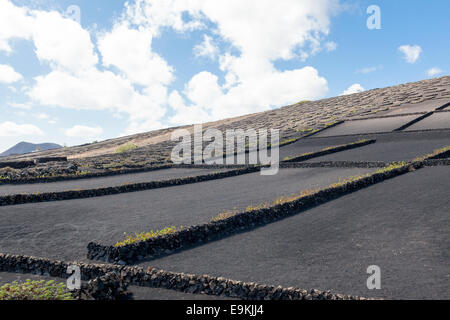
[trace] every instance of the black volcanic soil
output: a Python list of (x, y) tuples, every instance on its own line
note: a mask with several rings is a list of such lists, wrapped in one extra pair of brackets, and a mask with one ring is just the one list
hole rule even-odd
[[(450, 200), (447, 193), (450, 188), (450, 167), (435, 167), (421, 169), (345, 196), (284, 220), (270, 224), (252, 231), (240, 234), (142, 264), (177, 272), (207, 274), (263, 283), (304, 288), (330, 289), (335, 292), (365, 296), (405, 299), (450, 299), (448, 285), (450, 265), (450, 240), (448, 236), (450, 228)], [(381, 290), (368, 290), (366, 286), (367, 275), (366, 268), (371, 265), (378, 265), (381, 269)]]
[(101, 197), (0, 207), (0, 252), (5, 253), (32, 255), (55, 259), (85, 259), (87, 252), (86, 246), (91, 241), (110, 244), (122, 239), (124, 232), (130, 233), (154, 230), (170, 226), (186, 226), (206, 222), (224, 210), (244, 209), (248, 206), (269, 202), (282, 195), (288, 195), (307, 189), (326, 186), (346, 177), (367, 173), (374, 169), (355, 169), (318, 168), (314, 169), (281, 169), (276, 176), (262, 176), (256, 173), (193, 184)]
[[(384, 161), (388, 162), (397, 161), (409, 161), (419, 156), (424, 156), (431, 153), (435, 150), (450, 145), (450, 130), (444, 130), (440, 131), (414, 132), (406, 132), (386, 133), (374, 135), (351, 136), (355, 141), (361, 138), (370, 139), (376, 139), (378, 142), (366, 146), (320, 157), (309, 160), (306, 162), (321, 161)], [(311, 138), (310, 140), (327, 140), (332, 138)]]
[(110, 187), (119, 186), (128, 183), (136, 183), (163, 180), (208, 174), (215, 172), (226, 171), (226, 169), (207, 169), (195, 168), (191, 169), (183, 168), (172, 168), (168, 169), (164, 169), (139, 173), (115, 175), (105, 177), (70, 180), (47, 183), (39, 183), (18, 185), (8, 184), (0, 185), (0, 196), (5, 195), (27, 193), (36, 193), (64, 191), (78, 189), (91, 189), (105, 187)]

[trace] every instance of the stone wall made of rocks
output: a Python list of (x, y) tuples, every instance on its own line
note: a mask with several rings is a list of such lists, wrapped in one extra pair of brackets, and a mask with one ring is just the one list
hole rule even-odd
[[(137, 183), (111, 187), (107, 187), (92, 189), (63, 191), (34, 194), (19, 194), (0, 196), (0, 206), (15, 205), (20, 204), (64, 200), (86, 198), (123, 193), (139, 191), (194, 183), (218, 179), (255, 172), (260, 170), (261, 166), (253, 165), (206, 165), (208, 164), (198, 165), (183, 164), (181, 165), (158, 166), (152, 170), (160, 170), (164, 168), (196, 168), (221, 169), (226, 168), (231, 170), (224, 172), (219, 172), (203, 175), (166, 180)], [(320, 151), (298, 156), (282, 162), (283, 163), (303, 161), (329, 154), (368, 145), (376, 142), (376, 140), (368, 140), (363, 142), (355, 142)]]
[(16, 205), (18, 204), (42, 202), (87, 198), (124, 193), (140, 191), (173, 186), (189, 184), (235, 176), (255, 172), (260, 170), (260, 168), (255, 166), (247, 166), (246, 168), (234, 169), (228, 171), (212, 173), (203, 175), (179, 178), (157, 181), (145, 182), (129, 184), (111, 187), (105, 187), (93, 189), (77, 190), (31, 194), (19, 194), (0, 196), (0, 206)]
[[(23, 178), (19, 178), (12, 180), (1, 180), (0, 184), (26, 184), (37, 183), (56, 182), (61, 181), (94, 178), (112, 176), (116, 175), (125, 174), (129, 174), (159, 170), (164, 169), (169, 169), (174, 166), (171, 164), (166, 164), (164, 165), (160, 165), (149, 167), (134, 168), (115, 170), (110, 170), (74, 175), (63, 175), (43, 177)], [(5, 163), (0, 161), (0, 169), (2, 163)]]
[(322, 156), (343, 151), (357, 148), (371, 144), (375, 143), (377, 141), (374, 139), (370, 139), (372, 140), (368, 140), (360, 142), (355, 142), (343, 145), (332, 147), (312, 153), (304, 154), (298, 156), (290, 157), (287, 159), (283, 160), (283, 162), (296, 162), (305, 161), (313, 158)]
[(284, 162), (280, 163), (280, 169), (297, 168), (380, 168), (388, 166), (389, 164), (388, 162), (378, 161), (323, 161), (319, 162)]
[(242, 212), (225, 219), (188, 227), (174, 233), (119, 247), (104, 245), (92, 242), (88, 244), (88, 259), (103, 261), (124, 265), (134, 263), (184, 249), (196, 245), (225, 237), (239, 232), (270, 223), (295, 214), (344, 195), (383, 181), (406, 173), (424, 165), (422, 162), (414, 164), (409, 164), (385, 172), (375, 173), (361, 179), (321, 190), (293, 201), (266, 208), (259, 209), (248, 212)]
[(16, 169), (21, 169), (33, 166), (35, 165), (35, 162), (30, 160), (31, 161), (16, 161), (0, 162), (0, 168), (4, 168), (8, 167)]
[(64, 279), (68, 278), (67, 269), (70, 265), (76, 265), (80, 267), (81, 275), (83, 280), (91, 280), (87, 285), (89, 295), (99, 299), (111, 299), (125, 293), (126, 286), (131, 285), (146, 287), (161, 288), (196, 294), (203, 294), (228, 297), (247, 300), (365, 300), (365, 298), (350, 295), (336, 294), (331, 292), (314, 289), (308, 290), (291, 287), (287, 288), (262, 284), (237, 281), (220, 277), (214, 277), (207, 275), (198, 275), (169, 272), (152, 268), (145, 270), (140, 267), (135, 267), (101, 264), (89, 264), (78, 262), (53, 261), (48, 259), (27, 256), (6, 254), (0, 254), (0, 272), (27, 273), (50, 276)]
[(424, 163), (425, 166), (449, 166), (450, 164), (450, 159), (436, 159), (434, 160), (425, 160)]
[(67, 162), (67, 157), (39, 157), (41, 158), (34, 159), (35, 164), (41, 163), (54, 162)]

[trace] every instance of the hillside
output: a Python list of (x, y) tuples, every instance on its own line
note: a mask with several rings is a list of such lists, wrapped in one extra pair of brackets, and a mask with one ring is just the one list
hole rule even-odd
[[(203, 130), (210, 128), (218, 128), (224, 133), (226, 129), (273, 128), (280, 129), (280, 142), (301, 136), (306, 133), (322, 129), (328, 125), (343, 120), (378, 115), (407, 106), (410, 113), (415, 113), (413, 106), (430, 101), (447, 101), (450, 97), (450, 76), (445, 76), (438, 78), (430, 79), (378, 89), (374, 89), (359, 93), (312, 101), (304, 101), (277, 109), (203, 124)], [(176, 142), (170, 140), (171, 134), (175, 129), (184, 128), (193, 131), (193, 125), (162, 129), (103, 141), (95, 143), (28, 154), (4, 157), (1, 161), (18, 161), (32, 159), (40, 157), (69, 157), (69, 166), (56, 167), (38, 167), (19, 172), (12, 170), (5, 172), (0, 172), (1, 176), (11, 179), (27, 176), (31, 177), (53, 175), (94, 174), (107, 171), (146, 167), (170, 162), (170, 154)], [(137, 148), (127, 152), (118, 152), (118, 147), (133, 143)]]
[[(20, 271), (38, 280), (67, 279), (67, 266), (79, 264), (81, 274), (92, 286), (100, 281), (106, 285), (96, 286), (99, 292), (108, 291), (111, 284), (133, 294), (132, 299), (209, 299), (320, 300), (381, 298), (388, 299), (449, 299), (448, 285), (443, 281), (448, 275), (448, 254), (450, 225), (448, 191), (450, 187), (450, 85), (448, 77), (318, 101), (300, 103), (272, 111), (208, 124), (203, 127), (232, 128), (273, 127), (282, 129), (282, 143), (279, 149), (279, 170), (269, 175), (262, 174), (262, 162), (245, 166), (170, 164), (168, 156), (172, 144), (169, 140), (171, 128), (107, 141), (96, 144), (33, 153), (34, 161), (27, 161), (28, 167), (16, 170), (5, 164), (0, 173), (0, 285), (12, 281)], [(73, 159), (44, 158), (45, 154), (71, 154)], [(116, 149), (120, 145), (133, 142), (139, 147)], [(30, 155), (5, 157), (8, 159), (24, 159)]]

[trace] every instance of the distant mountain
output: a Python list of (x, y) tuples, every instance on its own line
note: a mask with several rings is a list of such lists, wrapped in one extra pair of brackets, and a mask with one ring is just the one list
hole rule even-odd
[(21, 142), (11, 148), (0, 154), (0, 156), (6, 156), (18, 154), (24, 154), (38, 151), (42, 151), (55, 149), (62, 148), (60, 145), (52, 143), (48, 143), (36, 144), (25, 142)]

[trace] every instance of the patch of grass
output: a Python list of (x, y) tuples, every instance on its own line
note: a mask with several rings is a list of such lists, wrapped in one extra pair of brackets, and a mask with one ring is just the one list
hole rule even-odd
[(53, 280), (47, 281), (43, 280), (39, 281), (32, 281), (28, 279), (24, 282), (19, 282), (15, 281), (0, 287), (0, 300), (75, 300), (71, 293), (68, 290), (64, 283), (57, 283)]
[(388, 165), (388, 166), (378, 169), (375, 173), (382, 173), (392, 171), (392, 170), (400, 168), (405, 166), (407, 163), (403, 161), (399, 161), (401, 162), (393, 162)]
[(210, 219), (211, 222), (216, 222), (222, 220), (224, 220), (237, 214), (238, 212), (238, 210), (236, 208), (232, 210), (225, 210), (220, 213), (216, 216)]
[(296, 132), (307, 133), (312, 131), (314, 129), (307, 127), (309, 128), (296, 129)]
[(442, 148), (434, 150), (434, 152), (430, 154), (421, 157), (417, 157), (412, 161), (414, 162), (418, 162), (423, 161), (427, 159), (431, 158), (437, 155), (445, 152), (450, 151), (450, 146), (447, 146)]
[(336, 124), (340, 122), (338, 121), (333, 121), (335, 119), (328, 119), (332, 121), (332, 122), (328, 122), (324, 124), (324, 128), (328, 128), (328, 127), (336, 125)]
[[(255, 213), (259, 210), (296, 201), (304, 197), (309, 196), (318, 192), (326, 189), (339, 187), (349, 183), (358, 181), (377, 173), (382, 173), (387, 172), (404, 167), (408, 163), (404, 162), (393, 162), (387, 166), (376, 171), (372, 173), (368, 173), (364, 175), (353, 176), (343, 179), (339, 179), (339, 181), (328, 186), (323, 188), (309, 189), (304, 190), (299, 193), (295, 193), (290, 195), (282, 196), (278, 197), (270, 203), (266, 202), (258, 205), (254, 205), (248, 206), (245, 210), (245, 212), (255, 212)], [(224, 211), (218, 215), (212, 218), (211, 221), (216, 221), (224, 220), (240, 213), (236, 210), (230, 211)]]
[[(323, 188), (310, 189), (302, 190), (301, 192), (278, 197), (271, 202), (266, 202), (256, 205), (250, 205), (242, 212), (253, 212), (256, 214), (259, 210), (293, 202), (305, 197), (312, 195), (322, 190), (339, 187), (349, 183), (361, 180), (374, 174), (387, 172), (404, 167), (409, 163), (406, 162), (392, 162), (387, 166), (372, 173), (368, 173), (364, 175), (353, 176), (343, 179), (339, 179), (339, 181)], [(125, 234), (125, 240), (117, 243), (113, 246), (118, 247), (156, 237), (174, 233), (178, 230), (173, 226), (161, 230), (155, 231), (145, 232), (132, 236)], [(235, 208), (232, 210), (225, 210), (210, 219), (210, 222), (218, 222), (232, 217), (237, 215), (241, 212)], [(363, 142), (367, 140), (363, 139), (358, 142)], [(183, 227), (179, 228), (183, 230)]]
[(177, 231), (175, 226), (171, 226), (173, 227), (169, 227), (159, 230), (147, 232), (135, 233), (135, 235), (127, 235), (125, 232), (124, 235), (125, 239), (116, 243), (113, 247), (118, 247), (123, 246), (142, 241), (148, 240), (148, 239), (169, 234), (175, 233)]
[(289, 156), (284, 158), (283, 161), (288, 161), (295, 158), (300, 157), (301, 157), (313, 154), (313, 152), (306, 152), (308, 153), (304, 153), (298, 156), (294, 156), (290, 157)]
[(135, 149), (139, 147), (135, 144), (133, 143), (128, 143), (123, 145), (122, 145), (115, 149), (115, 153), (123, 153)]

